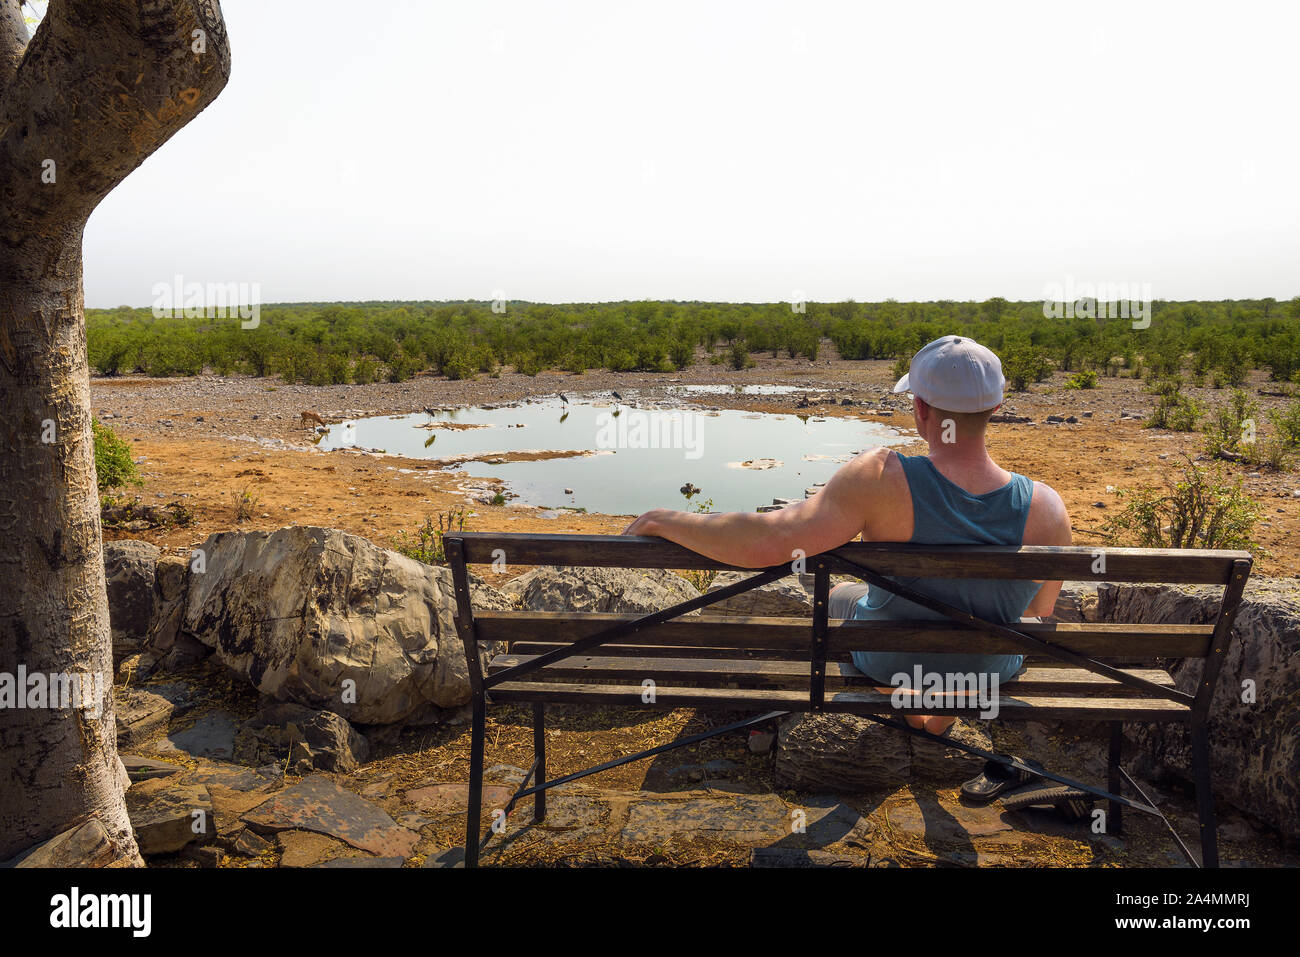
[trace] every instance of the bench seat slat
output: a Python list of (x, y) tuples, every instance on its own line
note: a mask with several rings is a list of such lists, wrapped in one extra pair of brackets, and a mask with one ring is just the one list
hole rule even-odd
[[(749, 684), (806, 689), (810, 678), (810, 662), (723, 658), (715, 659), (575, 655), (532, 673), (529, 680), (549, 681), (570, 679), (640, 681), (649, 678), (657, 682), (704, 684), (708, 683)], [(1069, 695), (1138, 696), (1141, 691), (1080, 668), (1046, 665), (1029, 667), (1015, 681), (1001, 686), (1004, 692), (1032, 694), (1051, 692)], [(826, 685), (839, 688), (870, 687), (870, 680), (850, 663), (827, 662)], [(488, 674), (497, 674), (532, 659), (534, 655), (507, 653), (495, 657), (489, 664)], [(1167, 687), (1176, 687), (1173, 678), (1165, 670), (1150, 668), (1126, 669), (1128, 673)]]
[[(1247, 552), (1197, 549), (1171, 550), (1131, 548), (1106, 548), (1104, 574), (1096, 574), (1096, 550), (1082, 546), (931, 546), (896, 543), (850, 542), (835, 551), (891, 577), (938, 577), (1048, 580), (1052, 579), (1228, 584), (1233, 561), (1249, 557)], [(462, 541), (467, 564), (492, 564), (503, 550), (511, 566), (551, 565), (596, 567), (747, 570), (711, 559), (661, 538), (637, 536), (479, 532), (457, 532), (447, 537)]]
[[(1012, 623), (1010, 627), (1085, 655), (1096, 657), (1204, 657), (1209, 651), (1213, 625), (1084, 623)], [(619, 644), (679, 645), (800, 651), (807, 656), (811, 643), (811, 619), (798, 617), (763, 617), (697, 615), (680, 617), (621, 638)], [(853, 650), (931, 652), (1001, 654), (1024, 651), (1019, 645), (964, 624), (940, 621), (859, 621), (832, 619), (828, 628), (831, 652)], [(476, 633), (479, 641), (574, 641), (621, 623), (635, 620), (639, 615), (579, 612), (498, 611), (475, 614)]]
[[(809, 698), (807, 690), (757, 689), (685, 688), (656, 685), (654, 703), (643, 702), (644, 689), (639, 685), (599, 685), (557, 682), (515, 681), (498, 684), (488, 691), (491, 700), (608, 705), (635, 707), (765, 710), (809, 711)], [(1014, 696), (1003, 693), (998, 697), (999, 716), (1033, 720), (1075, 718), (1162, 722), (1187, 722), (1192, 711), (1188, 706), (1165, 699), (1111, 697)], [(890, 694), (864, 690), (826, 690), (825, 711), (888, 715), (905, 711), (934, 714), (936, 707), (895, 708)], [(943, 708), (941, 713), (973, 717), (980, 715), (978, 707)]]
[[(797, 661), (809, 661), (807, 648), (754, 649), (750, 648), (685, 645), (643, 645), (603, 644), (597, 649), (600, 655), (611, 657), (657, 657), (680, 658)], [(511, 643), (510, 650), (511, 654), (538, 655), (568, 646), (567, 642), (524, 641)], [(1150, 665), (1152, 656), (1134, 656), (1131, 651), (1123, 656), (1104, 656), (1107, 662), (1118, 667), (1141, 667)], [(852, 663), (851, 651), (831, 649), (827, 654), (827, 661)], [(1025, 660), (1032, 665), (1041, 664), (1059, 665), (1059, 660), (1046, 655), (1028, 654)]]

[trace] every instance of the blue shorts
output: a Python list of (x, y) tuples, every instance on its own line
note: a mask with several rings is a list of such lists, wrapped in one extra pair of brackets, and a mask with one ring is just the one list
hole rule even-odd
[[(870, 652), (852, 651), (854, 666), (882, 686), (896, 686), (893, 676), (904, 673), (910, 683), (916, 666), (920, 665), (923, 673), (952, 674), (984, 673), (997, 675), (999, 684), (1010, 682), (1023, 671), (1024, 655), (1009, 655), (945, 654), (894, 652)], [(863, 620), (896, 620), (896, 616), (885, 613), (886, 609), (875, 610), (867, 607), (861, 602), (870, 589), (866, 583), (854, 582), (834, 587), (828, 605), (828, 613), (831, 618)], [(917, 615), (908, 617), (948, 620), (924, 608)], [(1035, 621), (1039, 619), (1021, 619), (1025, 621)]]

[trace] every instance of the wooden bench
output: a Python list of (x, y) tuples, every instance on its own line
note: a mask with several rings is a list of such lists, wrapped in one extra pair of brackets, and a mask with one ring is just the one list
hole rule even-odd
[[(503, 811), (507, 816), (519, 799), (532, 795), (535, 821), (545, 819), (547, 788), (791, 712), (854, 713), (1022, 770), (1019, 761), (915, 730), (891, 715), (938, 712), (934, 705), (899, 707), (851, 664), (850, 650), (1026, 654), (1027, 670), (999, 690), (999, 719), (1104, 721), (1110, 727), (1107, 790), (1036, 769), (1049, 780), (1076, 786), (1108, 802), (1107, 831), (1119, 833), (1123, 806), (1166, 819), (1120, 765), (1123, 721), (1189, 724), (1201, 843), (1200, 863), (1170, 826), (1170, 833), (1192, 865), (1218, 866), (1206, 720), (1252, 561), (1249, 552), (1068, 547), (925, 546), (855, 542), (796, 563), (755, 570), (745, 580), (648, 615), (565, 612), (474, 612), (470, 599), (469, 564), (739, 570), (654, 537), (456, 532), (443, 538), (455, 583), (458, 630), (464, 645), (472, 691), (471, 768), (464, 863), (474, 867), (493, 833), (479, 837), (487, 702), (533, 703), (535, 763)], [(921, 577), (1214, 584), (1225, 587), (1219, 616), (1209, 624), (990, 623), (899, 585), (892, 578)], [(732, 724), (551, 780), (546, 779), (545, 704), (716, 709), (758, 714)], [(831, 574), (849, 574), (946, 616), (946, 620), (909, 622), (829, 620), (827, 602)], [(813, 611), (810, 618), (687, 615), (691, 612), (800, 571), (813, 575)], [(1178, 690), (1166, 667), (1153, 667), (1155, 659), (1203, 658), (1195, 695)], [(941, 713), (978, 718), (977, 702), (950, 698)], [(505, 641), (509, 650), (494, 654), (482, 673), (479, 645)], [(1126, 784), (1136, 797), (1120, 793)]]

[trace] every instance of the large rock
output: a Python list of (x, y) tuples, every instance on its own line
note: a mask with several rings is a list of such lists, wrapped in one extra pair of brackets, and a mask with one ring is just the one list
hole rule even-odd
[(1099, 610), (1098, 584), (1088, 582), (1066, 581), (1063, 585), (1055, 606), (1051, 619), (1058, 622), (1094, 622), (1098, 620)]
[(193, 842), (207, 843), (215, 838), (215, 825), (212, 802), (204, 785), (175, 785), (166, 777), (131, 786), (126, 795), (127, 808), (140, 850), (143, 855), (176, 853)]
[[(701, 609), (701, 614), (711, 614), (753, 617), (810, 617), (812, 612), (812, 595), (797, 576), (790, 575)], [(716, 576), (708, 589), (710, 593), (753, 576), (756, 572), (723, 571)]]
[(157, 668), (167, 671), (179, 670), (190, 666), (210, 654), (212, 649), (182, 631), (190, 576), (190, 559), (164, 555), (157, 563), (154, 582), (153, 613), (143, 645), (142, 673), (148, 674)]
[[(454, 591), (450, 569), (428, 566), (341, 531), (314, 527), (288, 527), (276, 531), (232, 532), (211, 536), (200, 549), (204, 571), (192, 570), (181, 629), (214, 649), (216, 657), (271, 697), (329, 711), (361, 724), (419, 723), (436, 720), (442, 710), (469, 701), (468, 667), (454, 621)], [(477, 609), (509, 607), (493, 589), (476, 583), (473, 598)]]
[(0, 862), (0, 868), (76, 868), (125, 866), (129, 862), (124, 859), (110, 840), (106, 830), (97, 818), (90, 819), (54, 837), (6, 862)]
[[(779, 785), (796, 789), (840, 793), (856, 793), (897, 789), (916, 777), (953, 785), (977, 775), (984, 761), (953, 748), (946, 748), (860, 716), (838, 713), (798, 713), (783, 719), (779, 726), (775, 774)], [(958, 720), (950, 734), (963, 743), (989, 750), (992, 744), (985, 730), (976, 723)]]
[(368, 742), (348, 722), (337, 714), (290, 703), (277, 703), (262, 708), (240, 728), (235, 740), (235, 760), (253, 766), (288, 763), (290, 773), (307, 776), (317, 770), (344, 773), (355, 771), (369, 756)]
[(158, 546), (142, 541), (124, 540), (105, 543), (103, 549), (110, 623), (115, 663), (138, 650), (148, 631), (152, 617), (155, 571), (160, 552)]
[(624, 613), (647, 613), (660, 610), (698, 596), (698, 590), (683, 577), (667, 570), (542, 566), (525, 573), (502, 587), (502, 594), (515, 600), (525, 610)]
[[(1251, 579), (1236, 618), (1236, 638), (1231, 645), (1216, 688), (1209, 719), (1214, 796), (1256, 816), (1291, 838), (1300, 837), (1300, 732), (1300, 582), (1287, 579)], [(1127, 585), (1103, 584), (1099, 590), (1099, 614), (1102, 621), (1149, 623), (1209, 623), (1217, 614), (1222, 589), (1206, 586)], [(1137, 744), (1139, 751), (1179, 777), (1192, 780), (1188, 731), (1183, 726), (1126, 724), (1126, 735)], [(1172, 661), (1171, 672), (1181, 690), (1194, 694), (1204, 663), (1197, 658)], [(1253, 701), (1245, 700), (1248, 689), (1253, 689)]]

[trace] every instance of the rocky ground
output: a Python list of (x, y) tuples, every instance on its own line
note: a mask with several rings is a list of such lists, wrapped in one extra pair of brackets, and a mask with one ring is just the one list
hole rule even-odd
[[(669, 383), (791, 384), (813, 388), (807, 408), (819, 415), (865, 414), (904, 428), (910, 420), (901, 397), (890, 397), (889, 363), (832, 360), (815, 363), (765, 359), (741, 374), (700, 363), (681, 375), (548, 374), (455, 382), (423, 377), (403, 384), (312, 388), (256, 379), (94, 380), (92, 390), (95, 413), (133, 443), (146, 481), (138, 493), (145, 504), (181, 503), (194, 514), (190, 525), (106, 530), (106, 539), (147, 539), (174, 556), (235, 525), (236, 497), (246, 492), (255, 502), (243, 530), (309, 524), (344, 529), (384, 546), (431, 514), (466, 505), (467, 527), (486, 530), (615, 532), (628, 517), (558, 513), (482, 503), (488, 485), (467, 470), (450, 474), (391, 457), (317, 450), (297, 421), (303, 409), (338, 418), (615, 389), (627, 397), (662, 398)], [(436, 725), (368, 727), (359, 743), (342, 727), (310, 715), (267, 714), (268, 699), (215, 658), (175, 661), (144, 679), (125, 668), (118, 690), (119, 745), (134, 783), (127, 795), (149, 863), (160, 866), (454, 866), (463, 835), (469, 737), (463, 711), (449, 711)], [(552, 793), (548, 820), (535, 825), (526, 799), (484, 857), (489, 864), (815, 866), (1160, 866), (1181, 861), (1157, 819), (1129, 812), (1123, 835), (1097, 834), (1048, 810), (1007, 811), (962, 805), (955, 788), (976, 771), (951, 751), (924, 759), (906, 750), (908, 774), (844, 789), (810, 786), (771, 743), (799, 729), (768, 727), (758, 735), (730, 734), (563, 786)], [(1065, 391), (1059, 378), (1009, 398), (1005, 411), (1033, 422), (998, 424), (989, 445), (1003, 465), (1049, 482), (1066, 497), (1080, 543), (1092, 541), (1114, 498), (1106, 486), (1129, 487), (1158, 480), (1182, 451), (1198, 454), (1200, 437), (1140, 428), (1153, 399), (1132, 379), (1102, 379), (1098, 390)], [(550, 774), (556, 776), (737, 719), (738, 715), (554, 707), (547, 713)], [(1103, 782), (1104, 746), (1095, 729), (993, 723), (993, 743), (1089, 781)], [(1296, 575), (1299, 476), (1231, 468), (1269, 509), (1261, 537), (1269, 551), (1256, 568), (1275, 577)], [(506, 704), (489, 710), (484, 827), (532, 762), (531, 713)], [(1223, 858), (1233, 864), (1297, 864), (1300, 860), (1270, 828), (1224, 806), (1220, 832)], [(901, 736), (875, 725), (852, 731), (862, 765), (899, 766)], [(1146, 780), (1183, 835), (1195, 835), (1194, 801), (1177, 779)], [(761, 411), (802, 411), (800, 396), (701, 396), (701, 404)], [(195, 836), (192, 809), (210, 809), (212, 829)], [(286, 742), (281, 730), (296, 719), (303, 733)], [(1197, 397), (1208, 404), (1223, 398), (1207, 390)], [(1265, 409), (1284, 400), (1262, 395)], [(1052, 414), (1077, 422), (1047, 423)]]
[[(485, 854), (483, 863), (500, 865), (947, 866), (1166, 866), (1183, 864), (1162, 826), (1154, 818), (1128, 811), (1123, 837), (1094, 833), (1046, 808), (1015, 811), (962, 804), (955, 785), (978, 770), (950, 751), (944, 774), (882, 781), (847, 794), (782, 784), (775, 754), (753, 752), (748, 736), (738, 732), (562, 786), (552, 791), (545, 823), (533, 823), (531, 800), (521, 801)], [(227, 674), (203, 669), (140, 689), (168, 703), (140, 697), (131, 713), (153, 707), (154, 732), (124, 745), (124, 758), (135, 783), (127, 794), (142, 847), (153, 866), (455, 866), (460, 860), (468, 777), (468, 733), (462, 722), (403, 732), (377, 745), (370, 760), (351, 773), (286, 772), (282, 764), (251, 767), (234, 763), (240, 729), (257, 707), (256, 695), (236, 688)], [(549, 766), (555, 776), (731, 721), (739, 715), (559, 708), (550, 711)], [(531, 714), (514, 706), (490, 709), (483, 834), (532, 763)], [(1104, 783), (1103, 744), (1088, 729), (1021, 725), (995, 730), (999, 747), (1036, 755), (1057, 771)], [(1270, 830), (1225, 807), (1220, 820), (1221, 855), (1229, 866), (1295, 866), (1300, 860)], [(1187, 840), (1196, 834), (1194, 801), (1181, 785), (1143, 782)], [(862, 762), (909, 747), (900, 734), (863, 724)], [(196, 836), (191, 827), (194, 808), (211, 808), (212, 832)], [(761, 749), (773, 729), (754, 742)]]

